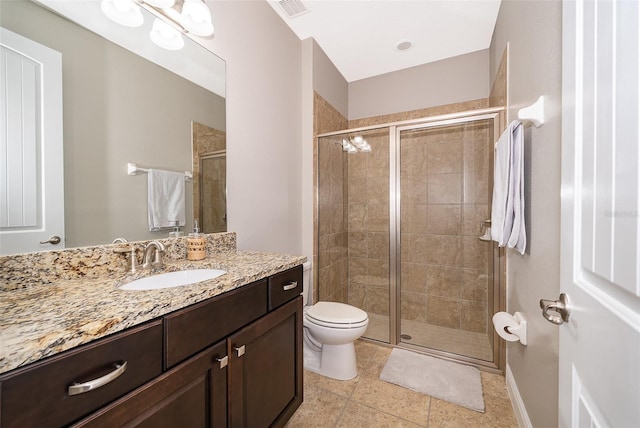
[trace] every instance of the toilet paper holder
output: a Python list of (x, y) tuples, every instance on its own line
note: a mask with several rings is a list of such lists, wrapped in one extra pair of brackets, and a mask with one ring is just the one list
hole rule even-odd
[(495, 329), (499, 336), (507, 341), (514, 342), (519, 340), (522, 345), (527, 345), (527, 322), (524, 317), (520, 312), (515, 312), (513, 316), (505, 312), (499, 312), (493, 315), (492, 319)]

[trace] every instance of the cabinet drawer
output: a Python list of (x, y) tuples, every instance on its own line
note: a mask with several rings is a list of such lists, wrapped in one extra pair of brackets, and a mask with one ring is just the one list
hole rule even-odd
[[(68, 424), (125, 394), (162, 373), (162, 326), (160, 320), (142, 326), (131, 329), (60, 354), (40, 363), (14, 371), (0, 378), (2, 403), (0, 424), (3, 428), (33, 426), (60, 426)], [(114, 379), (97, 388), (75, 395), (69, 395), (69, 386), (98, 379), (114, 373), (116, 363), (120, 364), (126, 362), (125, 370)]]
[(165, 336), (166, 368), (169, 368), (211, 345), (254, 320), (267, 313), (267, 280), (265, 279), (218, 296), (176, 312), (165, 317)]
[(226, 341), (222, 341), (180, 364), (148, 383), (103, 408), (77, 423), (71, 428), (108, 427), (129, 427), (134, 426), (139, 428), (182, 427), (227, 427), (227, 365), (220, 363), (219, 359), (226, 356)]
[(303, 292), (303, 271), (302, 264), (291, 269), (274, 275), (269, 278), (269, 290), (268, 294), (269, 300), (269, 311), (296, 297)]

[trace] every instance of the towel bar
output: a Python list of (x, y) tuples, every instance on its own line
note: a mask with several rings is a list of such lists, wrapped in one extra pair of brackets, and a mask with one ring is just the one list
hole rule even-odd
[[(149, 168), (144, 168), (140, 167), (135, 163), (128, 163), (127, 166), (127, 171), (128, 175), (136, 175), (139, 173), (147, 173), (149, 170)], [(185, 179), (185, 181), (191, 181), (193, 177), (192, 172), (190, 171), (184, 171)]]

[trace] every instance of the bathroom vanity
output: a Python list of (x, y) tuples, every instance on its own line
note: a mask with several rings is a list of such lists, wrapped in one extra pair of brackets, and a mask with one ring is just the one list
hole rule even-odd
[[(12, 324), (5, 312), (1, 320), (9, 328), (0, 334), (4, 349), (0, 355), (0, 420), (1, 428), (33, 426), (119, 426), (128, 425), (158, 427), (193, 426), (232, 427), (283, 426), (302, 402), (302, 274), (301, 257), (230, 251), (211, 257), (197, 266), (225, 268), (228, 274), (204, 283), (154, 291), (123, 291), (113, 287), (113, 280), (63, 281), (62, 285), (42, 284), (24, 289), (4, 291), (1, 305), (23, 305), (23, 309), (13, 313), (16, 323), (29, 330), (39, 329), (40, 333), (31, 337), (25, 332), (23, 341), (11, 336)], [(48, 294), (54, 304), (55, 294), (63, 300), (84, 296), (85, 304), (94, 304), (92, 312), (97, 317), (120, 306), (120, 310), (103, 323), (98, 319), (79, 326), (72, 333), (65, 317), (44, 303)], [(26, 327), (19, 322), (21, 312), (31, 319), (32, 325)], [(51, 311), (37, 320), (37, 313), (26, 314), (28, 304), (31, 311)], [(74, 336), (87, 343), (74, 347)], [(55, 351), (56, 342), (66, 349), (60, 352)], [(59, 324), (57, 334), (55, 325), (57, 317)], [(20, 363), (33, 358), (33, 363)]]

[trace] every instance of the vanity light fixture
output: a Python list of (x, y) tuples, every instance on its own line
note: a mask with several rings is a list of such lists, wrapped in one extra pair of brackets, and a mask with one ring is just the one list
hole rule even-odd
[(200, 36), (211, 36), (214, 32), (211, 13), (204, 0), (101, 0), (101, 8), (104, 14), (114, 21), (122, 25), (133, 27), (141, 26), (144, 19), (140, 10), (140, 6), (156, 16), (150, 34), (151, 40), (160, 47), (171, 50), (181, 49), (184, 45), (183, 34), (190, 33)]

